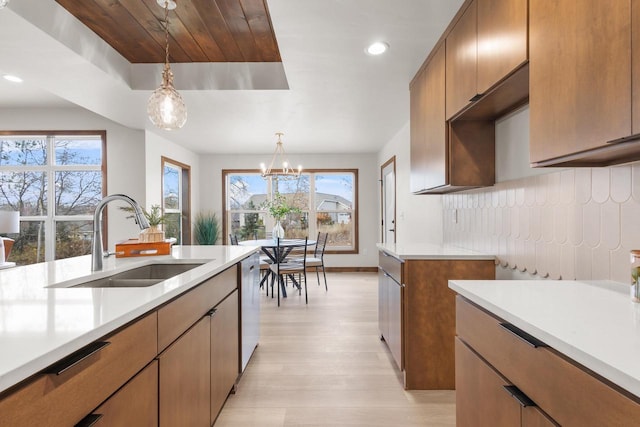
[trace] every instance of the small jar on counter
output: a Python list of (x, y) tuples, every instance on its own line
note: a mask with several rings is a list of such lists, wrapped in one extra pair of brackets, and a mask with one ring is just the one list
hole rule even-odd
[(631, 274), (631, 294), (630, 294), (632, 302), (640, 303), (640, 285), (639, 281), (640, 271), (640, 250), (630, 250)]

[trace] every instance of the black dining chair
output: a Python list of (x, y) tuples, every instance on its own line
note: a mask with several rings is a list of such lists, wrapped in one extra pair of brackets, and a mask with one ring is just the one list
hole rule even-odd
[(282, 289), (282, 293), (286, 297), (285, 278), (288, 278), (298, 290), (301, 296), (302, 286), (304, 282), (305, 298), (305, 303), (308, 304), (308, 299), (306, 273), (306, 265), (307, 239), (286, 240), (286, 245), (283, 239), (278, 238), (275, 250), (275, 262), (269, 266), (272, 273), (271, 284), (272, 299), (274, 292), (274, 283), (277, 279), (277, 292), (278, 306), (280, 306), (280, 293)]
[(230, 240), (230, 244), (233, 245), (238, 245), (238, 241), (237, 236), (233, 234), (229, 234)]
[(328, 233), (324, 233), (318, 232), (317, 242), (315, 247), (313, 256), (306, 259), (306, 267), (309, 269), (314, 268), (316, 273), (318, 282), (318, 286), (320, 286), (319, 269), (321, 269), (323, 273), (325, 288), (328, 292), (328, 288), (323, 258), (328, 237)]

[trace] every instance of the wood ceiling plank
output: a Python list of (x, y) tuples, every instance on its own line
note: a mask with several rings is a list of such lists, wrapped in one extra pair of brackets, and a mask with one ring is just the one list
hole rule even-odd
[(175, 10), (176, 14), (183, 23), (188, 23), (187, 27), (193, 38), (203, 51), (209, 63), (210, 62), (225, 62), (226, 59), (224, 54), (206, 25), (196, 7), (189, 1), (182, 1)]
[(238, 0), (215, 0), (229, 29), (242, 53), (245, 62), (259, 62), (261, 59), (254, 39), (243, 10)]
[[(179, 8), (183, 5), (179, 1), (178, 6), (174, 11), (170, 11), (168, 18), (169, 22), (170, 44), (170, 52), (171, 62), (208, 62), (207, 57), (189, 31), (184, 23), (175, 12)], [(159, 6), (155, 0), (145, 0), (148, 9), (156, 16), (159, 21), (163, 22), (165, 13), (163, 8)], [(171, 54), (173, 45), (179, 45), (187, 56), (185, 59), (176, 57)], [(129, 1), (137, 1), (135, 0), (126, 0)]]
[(269, 62), (281, 62), (279, 50), (271, 23), (268, 7), (265, 0), (240, 0), (241, 5), (252, 33), (262, 61)]
[(242, 53), (227, 25), (215, 1), (213, 0), (192, 0), (192, 4), (198, 11), (202, 20), (218, 45), (221, 49), (227, 62), (243, 62), (244, 60)]
[[(137, 59), (134, 63), (164, 63), (165, 36), (163, 23), (164, 19), (164, 12), (162, 8), (158, 6), (155, 0), (120, 0), (120, 2), (127, 11), (137, 20), (147, 33), (159, 46), (155, 60), (151, 61), (144, 61)], [(180, 45), (171, 35), (172, 17), (171, 11), (169, 15), (170, 29), (170, 38), (169, 42), (170, 48), (170, 62), (189, 62), (190, 58)]]

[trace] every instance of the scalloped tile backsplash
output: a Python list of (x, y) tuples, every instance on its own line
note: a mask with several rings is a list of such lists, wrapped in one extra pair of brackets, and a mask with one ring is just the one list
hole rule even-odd
[(609, 279), (627, 283), (629, 279), (629, 250), (640, 249), (640, 162), (629, 165), (601, 168), (568, 169), (543, 175), (499, 183), (492, 187), (443, 196), (445, 243), (497, 255), (497, 263), (504, 267), (551, 279)]

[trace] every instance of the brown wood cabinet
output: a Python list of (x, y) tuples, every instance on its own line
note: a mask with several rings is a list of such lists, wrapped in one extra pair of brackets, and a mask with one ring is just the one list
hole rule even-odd
[(379, 329), (381, 336), (386, 342), (397, 365), (400, 370), (404, 370), (403, 349), (403, 341), (402, 337), (403, 331), (402, 311), (403, 291), (404, 287), (401, 276), (402, 262), (383, 252), (380, 252), (379, 273)]
[(538, 408), (515, 390), (512, 385), (458, 338), (455, 340), (456, 362), (456, 425), (460, 427), (513, 427), (517, 426), (530, 427), (552, 427), (557, 425)]
[(158, 426), (158, 362), (154, 360), (116, 393), (94, 411), (92, 415), (98, 419), (92, 426), (96, 427), (130, 426), (143, 427), (151, 427)]
[(411, 191), (417, 193), (433, 188), (442, 187), (448, 183), (447, 140), (448, 130), (445, 115), (445, 45), (441, 44), (429, 62), (416, 77), (410, 87), (410, 111), (411, 115), (410, 122), (411, 141), (410, 148), (411, 176)]
[[(563, 1), (547, 0), (530, 0), (530, 159), (533, 166), (546, 166), (559, 165), (584, 166), (607, 165), (640, 159), (640, 142), (631, 136), (640, 132), (637, 120), (638, 114), (631, 104), (640, 102), (637, 97), (632, 102), (632, 94), (638, 89), (631, 83), (639, 78), (637, 62), (640, 58), (632, 52), (632, 37), (638, 38), (637, 29), (640, 25), (637, 21), (632, 23), (632, 1), (604, 2), (599, 0)], [(634, 19), (639, 14), (634, 0)]]
[(472, 102), (472, 99), (478, 95), (477, 88), (477, 20), (478, 0), (473, 0), (469, 5), (446, 38), (446, 118), (450, 119)]
[(158, 356), (159, 366), (159, 426), (164, 427), (169, 427), (181, 425), (209, 427), (210, 423), (210, 317), (206, 316), (201, 319), (162, 353)]
[(528, 0), (477, 0), (477, 93), (483, 94), (496, 84), (522, 65), (528, 61)]
[(517, 69), (527, 62), (528, 58), (527, 42), (528, 22), (527, 0), (474, 0), (463, 5), (469, 5), (446, 37), (446, 61), (447, 65), (446, 80), (446, 118), (450, 119), (474, 102)]
[(495, 184), (495, 120), (526, 102), (528, 97), (527, 0), (468, 0), (463, 5), (445, 33), (410, 84), (411, 191), (417, 194), (440, 194)]
[(239, 331), (238, 322), (239, 308), (238, 292), (235, 291), (216, 307), (211, 317), (210, 342), (210, 376), (211, 390), (210, 413), (210, 424), (213, 424), (224, 404), (230, 392), (234, 388), (239, 372)]
[[(404, 371), (404, 384), (406, 389), (453, 389), (455, 385), (455, 353), (454, 348), (455, 326), (455, 294), (448, 287), (448, 279), (495, 279), (495, 266), (493, 260), (453, 260), (441, 259), (435, 260), (399, 259), (389, 255), (384, 250), (379, 252), (379, 325), (381, 334), (389, 346), (399, 368)], [(399, 342), (392, 338), (400, 331)], [(390, 280), (396, 284), (394, 289)]]
[[(477, 306), (458, 295), (456, 311), (456, 329), (460, 344), (456, 356), (458, 365), (472, 366), (467, 350), (472, 351), (503, 378), (507, 383), (514, 386), (540, 408), (541, 413), (523, 414), (523, 419), (535, 425), (543, 425), (551, 419), (563, 426), (634, 426), (640, 418), (640, 399), (622, 391), (534, 337)], [(478, 383), (473, 374), (457, 378), (457, 395), (463, 400), (457, 400), (457, 420), (470, 420), (475, 416), (479, 416), (477, 403), (468, 401), (473, 395), (480, 399), (486, 394), (493, 393), (487, 383)]]
[(110, 343), (93, 353), (82, 349), (70, 356), (78, 356), (81, 360), (75, 365), (71, 359), (64, 359), (45, 373), (39, 374), (3, 395), (0, 401), (0, 427), (15, 427), (41, 425), (50, 427), (75, 425), (123, 385), (153, 359), (157, 353), (157, 314), (152, 313), (108, 336), (100, 341)]

